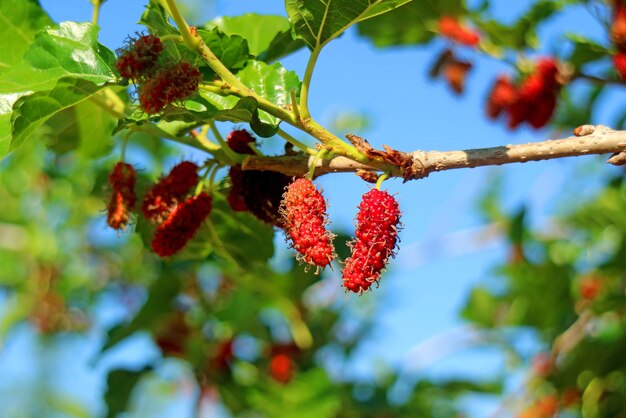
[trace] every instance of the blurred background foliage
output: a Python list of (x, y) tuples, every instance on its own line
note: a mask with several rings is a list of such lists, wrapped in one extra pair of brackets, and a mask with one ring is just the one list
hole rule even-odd
[[(21, 384), (19, 377), (0, 393), (1, 417), (184, 416), (291, 417), (466, 417), (457, 400), (470, 394), (488, 394), (500, 398), (502, 406), (495, 416), (546, 417), (626, 417), (626, 408), (626, 212), (626, 183), (623, 171), (614, 171), (593, 195), (570, 204), (542, 230), (530, 229), (525, 206), (505, 212), (497, 180), (488, 185), (479, 205), (486, 224), (495, 224), (511, 249), (488, 280), (472, 289), (460, 314), (479, 345), (505, 355), (507, 370), (489, 379), (409, 379), (396, 367), (379, 364), (376, 375), (366, 380), (350, 372), (359, 344), (369, 335), (371, 320), (378, 308), (373, 298), (347, 298), (342, 294), (335, 274), (304, 271), (275, 238), (274, 230), (247, 213), (234, 213), (225, 202), (226, 180), (216, 191), (211, 219), (184, 253), (171, 260), (162, 260), (149, 252), (150, 228), (137, 220), (137, 233), (117, 234), (105, 228), (103, 212), (108, 194), (108, 173), (119, 157), (119, 135), (110, 141), (116, 121), (82, 102), (48, 120), (36, 134), (45, 140), (28, 142), (0, 162), (0, 343), (10, 345), (14, 336), (26, 332), (31, 336), (23, 348), (33, 361), (18, 370), (37, 384)], [(602, 1), (535, 1), (518, 20), (503, 23), (491, 17), (492, 2), (434, 1), (414, 1), (394, 11), (358, 24), (358, 34), (379, 47), (427, 44), (437, 36), (437, 22), (444, 14), (467, 20), (481, 32), (480, 53), (507, 60), (538, 45), (537, 27), (570, 5), (584, 6), (608, 30), (610, 7)], [(620, 83), (608, 62), (613, 51), (610, 42), (569, 35), (569, 47), (557, 52), (576, 75), (592, 69), (611, 82), (562, 90), (552, 127), (558, 132), (593, 120), (599, 97)], [(151, 140), (160, 133), (146, 132), (130, 136), (128, 153), (141, 161), (139, 187), (143, 190), (189, 151), (175, 144)], [(334, 118), (330, 125), (338, 131), (367, 129), (375, 115), (347, 112)], [(59, 382), (60, 378), (97, 387), (96, 393), (76, 397)], [(40, 12), (33, 15), (31, 37), (50, 21)], [(530, 357), (518, 342), (529, 336), (541, 349)], [(8, 7), (19, 7), (15, 0), (0, 1), (0, 15), (18, 18)], [(290, 51), (303, 47), (302, 42), (286, 39)], [(29, 45), (25, 45), (8, 64), (16, 65)], [(201, 4), (189, 2), (187, 12), (193, 14)], [(615, 128), (623, 128), (625, 117), (617, 115)], [(591, 171), (598, 171), (601, 161), (595, 160)], [(524, 74), (523, 59), (517, 69)], [(115, 92), (126, 100), (123, 89)]]

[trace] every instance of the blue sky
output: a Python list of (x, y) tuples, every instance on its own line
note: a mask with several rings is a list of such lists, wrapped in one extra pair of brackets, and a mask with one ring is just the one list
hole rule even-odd
[[(494, 171), (505, 174), (505, 207), (515, 208), (524, 203), (529, 205), (532, 223), (544, 226), (556, 209), (553, 197), (563, 192), (565, 181), (576, 171), (579, 164), (572, 159), (559, 161), (513, 165), (495, 170), (486, 168), (435, 173), (426, 179), (405, 184), (398, 180), (387, 181), (384, 186), (397, 195), (403, 214), (404, 227), (399, 253), (378, 289), (361, 297), (347, 296), (359, 303), (374, 301), (382, 307), (376, 318), (373, 336), (363, 349), (370, 361), (355, 364), (356, 373), (371, 375), (375, 369), (375, 360), (380, 359), (405, 369), (408, 375), (424, 374), (441, 376), (495, 372), (502, 367), (502, 360), (488, 353), (432, 355), (449, 341), (455, 341), (461, 326), (457, 314), (472, 286), (490, 277), (490, 268), (507, 254), (500, 240), (477, 241), (476, 235), (484, 226), (476, 208), (477, 199), (489, 184)], [(370, 117), (371, 127), (362, 133), (375, 147), (386, 144), (401, 150), (450, 150), (529, 142), (548, 138), (551, 132), (522, 129), (513, 133), (500, 124), (487, 121), (483, 113), (486, 93), (498, 72), (506, 70), (505, 66), (490, 59), (478, 58), (468, 81), (466, 94), (460, 98), (452, 95), (442, 82), (433, 82), (427, 77), (428, 68), (445, 44), (439, 40), (426, 47), (408, 47), (377, 50), (351, 30), (328, 46), (320, 56), (313, 80), (310, 98), (311, 112), (322, 124), (329, 124), (341, 113), (363, 113)], [(356, 208), (361, 196), (370, 187), (352, 174), (338, 174), (319, 179), (330, 206), (330, 217), (336, 228), (351, 232)], [(109, 0), (102, 8), (100, 42), (112, 49), (118, 48), (128, 34), (142, 29), (135, 24), (144, 8), (141, 1)], [(199, 23), (219, 15), (235, 15), (250, 12), (285, 15), (282, 1), (222, 0), (207, 6)], [(90, 21), (92, 5), (85, 0), (40, 0), (55, 21)], [(541, 32), (544, 51), (558, 50), (561, 44), (552, 35), (564, 31), (579, 31), (584, 27), (576, 22), (592, 20), (581, 8), (561, 17)], [(530, 2), (494, 1), (497, 15), (513, 20)], [(302, 76), (307, 60), (307, 51), (302, 51), (282, 61), (283, 65)], [(15, 347), (10, 351), (0, 352), (0, 371), (10, 364), (33, 353)], [(601, 108), (607, 111), (592, 122), (610, 124), (614, 115), (610, 108), (622, 97), (618, 94), (605, 101)], [(585, 32), (600, 37), (602, 32), (597, 24), (584, 25)], [(486, 411), (493, 407), (488, 403), (472, 402), (477, 411)], [(593, 179), (580, 190), (593, 192)], [(223, 124), (219, 128), (226, 134), (232, 125)], [(16, 346), (32, 348), (26, 339)], [(85, 374), (84, 379), (95, 385), (95, 380)], [(598, 180), (607, 173), (598, 173)]]

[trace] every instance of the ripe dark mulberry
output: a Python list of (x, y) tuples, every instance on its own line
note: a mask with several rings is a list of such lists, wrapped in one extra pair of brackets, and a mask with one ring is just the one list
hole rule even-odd
[(290, 177), (278, 172), (269, 171), (246, 170), (242, 172), (242, 193), (243, 199), (249, 211), (262, 221), (281, 228), (280, 206), (285, 188), (292, 182)]
[(173, 255), (182, 249), (186, 244), (196, 233), (204, 221), (210, 213), (212, 208), (212, 199), (207, 193), (202, 193), (197, 196), (189, 198), (185, 201), (177, 205), (164, 222), (159, 225), (152, 242), (152, 250), (161, 257), (165, 257)]
[(183, 200), (190, 191), (198, 182), (199, 178), (197, 172), (199, 167), (194, 163), (187, 161), (183, 161), (175, 166), (166, 177), (163, 178), (149, 190), (144, 199), (142, 205), (142, 211), (144, 215), (149, 221), (160, 222), (168, 216), (170, 211), (174, 208), (179, 201)]
[(161, 112), (166, 106), (175, 102), (184, 100), (188, 98), (197, 90), (202, 77), (200, 71), (193, 65), (187, 62), (180, 62), (162, 70), (152, 77), (146, 80), (144, 84), (139, 88), (139, 100), (141, 109), (147, 113), (152, 114)]
[(107, 207), (107, 221), (108, 225), (117, 230), (121, 230), (125, 228), (129, 220), (130, 213), (133, 209), (135, 205), (136, 199), (135, 191), (136, 173), (134, 169), (131, 165), (122, 162), (118, 162), (109, 175), (109, 182), (112, 188), (112, 195), (109, 203)]
[(352, 254), (345, 262), (343, 273), (343, 283), (346, 288), (356, 293), (368, 290), (372, 284), (378, 280), (382, 270), (386, 265), (390, 256), (393, 257), (397, 241), (397, 233), (399, 228), (400, 214), (398, 204), (394, 197), (384, 191), (373, 189), (363, 195), (357, 218), (356, 240), (352, 244)]
[(334, 259), (334, 249), (331, 241), (333, 236), (326, 228), (327, 220), (326, 203), (321, 193), (309, 179), (299, 178), (289, 185), (284, 195), (281, 206), (282, 225), (293, 247), (299, 254), (298, 259), (306, 263), (323, 268)]
[[(243, 186), (243, 171), (240, 164), (230, 166), (229, 175), (231, 186), (227, 199), (232, 209), (237, 212), (249, 211), (244, 199)], [(254, 153), (249, 144), (256, 144), (256, 139), (249, 133), (245, 130), (234, 130), (229, 135), (226, 142), (231, 149), (236, 152), (242, 154), (252, 154)]]
[(228, 145), (231, 149), (237, 153), (242, 154), (247, 154), (251, 155), (255, 153), (250, 146), (251, 143), (256, 145), (256, 139), (248, 131), (244, 130), (233, 130), (228, 136), (226, 141)]
[(159, 37), (152, 35), (144, 35), (136, 39), (130, 37), (126, 47), (118, 51), (119, 56), (116, 62), (116, 68), (122, 77), (137, 81), (147, 77), (158, 67), (158, 59), (164, 47)]

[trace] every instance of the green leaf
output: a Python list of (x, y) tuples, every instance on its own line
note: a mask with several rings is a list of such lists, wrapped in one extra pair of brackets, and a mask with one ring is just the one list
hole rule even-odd
[(577, 34), (567, 34), (567, 38), (574, 44), (574, 48), (568, 60), (573, 65), (578, 68), (588, 63), (610, 56), (610, 51), (604, 46), (582, 36)]
[(492, 43), (499, 47), (510, 48), (520, 50), (528, 47), (536, 49), (539, 45), (539, 40), (536, 32), (539, 24), (553, 16), (564, 7), (563, 2), (559, 2), (552, 0), (541, 0), (533, 4), (533, 6), (512, 25), (506, 25), (494, 19), (485, 19), (487, 20), (476, 19), (475, 22), (484, 35), (488, 37)]
[(248, 44), (245, 38), (238, 35), (229, 36), (216, 29), (210, 31), (199, 29), (197, 32), (204, 42), (225, 66), (230, 69), (237, 69), (242, 68), (250, 57)]
[(129, 370), (119, 369), (109, 372), (107, 379), (107, 390), (104, 397), (108, 408), (107, 418), (114, 418), (120, 413), (126, 411), (134, 388), (143, 376), (153, 368), (148, 366), (139, 370)]
[(18, 65), (12, 67), (0, 75), (0, 94), (48, 90), (52, 88), (61, 77), (77, 77), (98, 84), (114, 81), (116, 77), (115, 62), (115, 54), (97, 42), (98, 27), (88, 23), (63, 22), (57, 27), (47, 29), (37, 34), (33, 44), (24, 56), (25, 61)]
[(440, 1), (414, 1), (397, 8), (387, 13), (359, 23), (358, 30), (360, 35), (371, 39), (376, 47), (385, 47), (397, 45), (424, 44), (434, 37), (438, 19), (443, 15), (458, 15), (465, 12), (464, 2), (460, 0), (442, 0)]
[(286, 0), (285, 4), (288, 15), (298, 36), (303, 39), (309, 48), (313, 50), (322, 48), (327, 43), (341, 34), (350, 26), (360, 21), (385, 13), (411, 1), (412, 0)]
[[(169, 23), (169, 17), (164, 8), (160, 5), (158, 0), (150, 0), (139, 22), (141, 24), (147, 27), (151, 33), (158, 36), (171, 35), (180, 35), (178, 29)], [(172, 40), (164, 41), (166, 47), (160, 57), (166, 61), (170, 60), (174, 62), (179, 61), (184, 59), (193, 63), (197, 55), (182, 43)]]
[[(254, 92), (278, 106), (282, 106), (287, 107), (291, 101), (289, 92), (294, 91), (297, 97), (299, 95), (301, 83), (295, 72), (287, 70), (278, 63), (270, 65), (260, 61), (249, 61), (245, 68), (236, 74), (244, 84), (251, 88)], [(280, 119), (274, 117), (263, 111), (259, 111), (259, 118), (261, 122), (276, 126), (280, 123)]]
[(45, 123), (37, 133), (37, 136), (44, 138), (50, 148), (59, 153), (77, 150), (82, 157), (95, 158), (103, 156), (109, 153), (113, 146), (112, 133), (119, 120), (109, 113), (104, 111), (100, 106), (93, 102), (86, 100), (72, 107), (65, 109), (52, 117)]
[(278, 33), (264, 52), (258, 55), (258, 59), (269, 63), (275, 61), (296, 51), (304, 47), (305, 45), (301, 39), (294, 37), (293, 31), (289, 30), (287, 31)]
[(262, 15), (250, 13), (238, 16), (230, 16), (220, 17), (206, 24), (206, 28), (217, 28), (225, 34), (230, 36), (237, 35), (242, 37), (247, 41), (250, 53), (256, 56), (266, 51), (270, 46), (277, 36), (291, 31), (291, 26), (289, 22), (285, 17), (276, 15)]
[(51, 118), (59, 113), (88, 99), (103, 88), (87, 80), (71, 78), (62, 78), (50, 92), (39, 92), (22, 97), (15, 102), (11, 119), (12, 131), (12, 139), (10, 145), (11, 151), (27, 141), (35, 138), (39, 128)]
[(35, 35), (40, 29), (53, 24), (52, 20), (48, 16), (40, 7), (37, 0), (3, 0), (0, 4), (0, 51), (2, 51), (0, 58), (0, 70), (3, 70), (22, 61), (22, 57), (32, 42)]
[(332, 417), (337, 415), (342, 407), (341, 399), (338, 392), (324, 371), (318, 368), (297, 374), (295, 378), (287, 385), (281, 385), (274, 383), (259, 385), (251, 390), (249, 396), (249, 401), (258, 411), (263, 412), (265, 416), (277, 417), (282, 416), (305, 418)]
[(258, 264), (265, 265), (274, 252), (273, 238), (275, 233), (272, 228), (248, 213), (232, 211), (225, 197), (219, 193), (214, 193), (213, 198), (213, 207), (210, 217), (210, 221), (216, 235), (212, 240), (219, 240), (215, 245), (217, 254), (223, 258), (235, 260), (241, 267), (249, 267)]
[(25, 93), (14, 93), (12, 94), (8, 94), (0, 95), (0, 157), (1, 157), (7, 154), (9, 150), (11, 139), (11, 117), (13, 104), (21, 97), (25, 95)]

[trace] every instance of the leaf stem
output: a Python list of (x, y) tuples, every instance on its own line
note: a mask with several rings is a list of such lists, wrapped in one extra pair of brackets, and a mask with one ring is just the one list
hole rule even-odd
[(120, 161), (125, 161), (125, 158), (127, 146), (129, 139), (133, 132), (134, 131), (130, 130), (124, 135), (122, 142), (121, 152)]
[(303, 119), (307, 119), (311, 117), (310, 112), (308, 105), (308, 96), (312, 77), (315, 66), (322, 48), (318, 47), (312, 51), (307, 64), (302, 84), (300, 95), (300, 112)]
[(294, 146), (299, 149), (311, 155), (316, 155), (317, 151), (296, 139), (283, 130), (279, 128), (277, 134), (286, 141)]
[(389, 178), (389, 173), (386, 172), (379, 176), (375, 186), (379, 191), (381, 187), (383, 182)]
[(194, 131), (191, 131), (191, 135), (204, 149), (210, 151), (208, 152), (213, 152), (217, 151), (221, 149), (219, 145), (214, 143), (207, 138), (205, 133), (198, 133)]
[(231, 163), (236, 163), (242, 159), (232, 150), (228, 144), (223, 138), (217, 129), (213, 120), (209, 120), (207, 124), (211, 130), (213, 135), (220, 145), (222, 150)]
[(92, 24), (94, 25), (98, 25), (100, 8), (101, 8), (102, 2), (101, 0), (91, 0), (92, 4), (93, 4), (92, 17)]
[(296, 121), (301, 121), (301, 115), (300, 113), (298, 101), (296, 96), (296, 92), (293, 90), (290, 91), (290, 96), (292, 108), (293, 113)]

